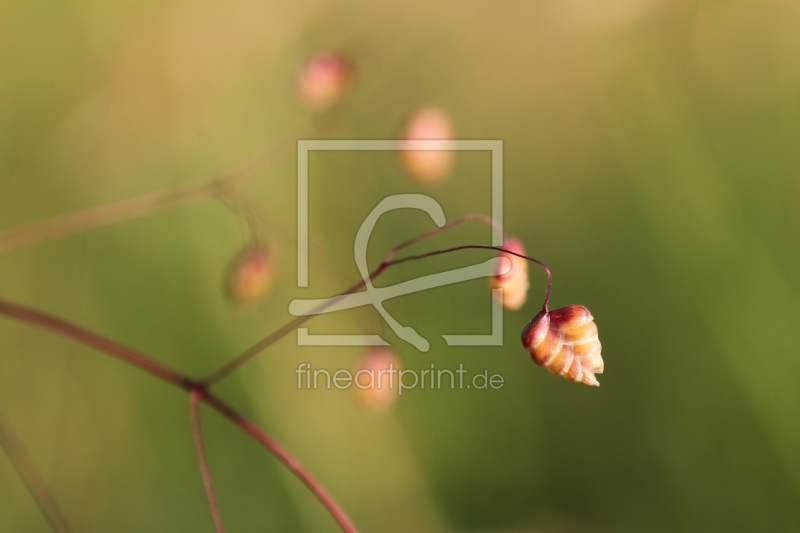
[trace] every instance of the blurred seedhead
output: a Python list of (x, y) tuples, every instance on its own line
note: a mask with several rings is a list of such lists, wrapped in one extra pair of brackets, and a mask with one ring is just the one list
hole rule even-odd
[(233, 303), (240, 304), (254, 304), (260, 300), (272, 286), (276, 275), (275, 259), (269, 247), (263, 242), (255, 242), (242, 250), (232, 263), (227, 274), (227, 294)]
[(322, 51), (312, 56), (301, 69), (297, 78), (296, 86), (298, 99), (303, 106), (315, 110), (323, 110), (328, 108), (338, 101), (350, 86), (354, 75), (354, 68), (350, 60), (337, 52), (329, 51)]
[(372, 349), (360, 359), (353, 370), (354, 384), (353, 390), (362, 404), (373, 411), (384, 411), (396, 402), (398, 396), (397, 392), (398, 382), (397, 371), (403, 368), (393, 349), (382, 347)]
[[(409, 175), (416, 180), (423, 183), (437, 183), (442, 181), (451, 173), (455, 156), (455, 151), (437, 150), (427, 150), (423, 151), (403, 149), (399, 153), (402, 166)], [(424, 107), (414, 112), (406, 124), (402, 137), (404, 141), (415, 140), (452, 140), (454, 135), (452, 122), (448, 114), (440, 108), (434, 107)]]
[[(490, 279), (489, 284), (492, 289), (499, 288), (503, 289), (502, 295), (499, 299), (506, 309), (517, 310), (525, 303), (529, 286), (527, 261), (521, 257), (503, 252), (499, 256), (509, 259), (511, 263), (511, 269), (504, 273), (499, 272), (499, 262), (495, 269), (495, 275)], [(518, 239), (510, 238), (505, 240), (503, 247), (509, 251), (524, 255), (525, 251), (524, 247)]]

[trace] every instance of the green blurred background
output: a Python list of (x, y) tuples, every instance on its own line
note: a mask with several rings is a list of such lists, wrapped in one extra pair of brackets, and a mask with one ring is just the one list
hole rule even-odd
[[(432, 342), (427, 354), (386, 333), (408, 368), (465, 368), (503, 374), (506, 385), (500, 391), (410, 391), (388, 413), (371, 413), (348, 391), (297, 391), (294, 371), (301, 362), (332, 369), (350, 368), (364, 352), (358, 348), (299, 348), (292, 334), (222, 384), (219, 392), (289, 448), (325, 484), (364, 532), (799, 531), (800, 527), (800, 327), (800, 5), (795, 1), (567, 0), (492, 3), (364, 2), (11, 2), (0, 1), (0, 229), (212, 176), (301, 124), (310, 123), (306, 138), (396, 139), (405, 118), (417, 107), (434, 103), (450, 112), (458, 138), (505, 141), (505, 228), (554, 271), (552, 305), (586, 304), (599, 326), (606, 368), (599, 389), (569, 383), (535, 366), (519, 343), (519, 332), (540, 307), (545, 275), (532, 268), (529, 301), (521, 311), (505, 313), (505, 347), (446, 347), (441, 333), (489, 333), (490, 305), (484, 279), (388, 301), (387, 310)], [(209, 372), (289, 319), (289, 300), (332, 295), (358, 279), (352, 253), (354, 234), (368, 212), (389, 193), (416, 192), (435, 196), (450, 219), (469, 212), (489, 213), (489, 153), (460, 153), (450, 179), (435, 188), (411, 182), (390, 153), (312, 153), (310, 287), (295, 288), (295, 151), (286, 149), (278, 165), (247, 182), (240, 192), (269, 216), (269, 240), (280, 262), (277, 284), (257, 310), (231, 307), (220, 290), (228, 263), (247, 240), (241, 221), (210, 197), (168, 212), (4, 253), (0, 258), (0, 297), (37, 307), (122, 341), (195, 376)], [(186, 396), (139, 371), (72, 342), (4, 319), (0, 321), (0, 403), (78, 531), (160, 532), (212, 530), (191, 440)], [(229, 531), (336, 531), (336, 525), (310, 493), (272, 457), (218, 415), (203, 409), (204, 430), (223, 518)], [(357, 80), (336, 109), (315, 117), (298, 106), (292, 88), (299, 64), (314, 51), (337, 48), (357, 61)], [(0, 532), (47, 531), (47, 525), (5, 456), (0, 455)], [(395, 243), (433, 226), (425, 214), (409, 211), (385, 215), (369, 242), (372, 265)], [(468, 251), (390, 269), (378, 286), (487, 259), (486, 252)], [(309, 325), (311, 333), (378, 333), (374, 311), (322, 316)], [(489, 229), (474, 223), (419, 245), (419, 251), (491, 240)]]

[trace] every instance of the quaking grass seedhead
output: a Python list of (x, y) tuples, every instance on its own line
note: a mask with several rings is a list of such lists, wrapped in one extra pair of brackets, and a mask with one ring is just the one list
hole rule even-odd
[(341, 54), (333, 51), (324, 51), (316, 54), (308, 60), (299, 73), (296, 84), (297, 95), (302, 105), (310, 109), (321, 111), (328, 108), (338, 101), (351, 85), (354, 73), (354, 68), (351, 62)]
[(599, 340), (597, 327), (589, 310), (582, 305), (572, 305), (551, 311), (542, 311), (533, 318), (522, 332), (522, 344), (530, 353), (534, 362), (555, 375), (562, 376), (573, 382), (582, 382), (588, 385), (600, 386), (594, 374), (603, 372), (604, 364), (601, 354), (601, 345)]
[[(503, 252), (499, 256), (509, 259), (511, 266), (510, 270), (504, 273), (498, 273), (499, 265), (494, 274), (490, 279), (490, 288), (503, 288), (502, 300), (501, 302), (507, 309), (516, 310), (522, 307), (526, 300), (529, 286), (528, 273), (528, 262), (521, 257)], [(503, 248), (518, 254), (524, 255), (525, 251), (524, 247), (518, 239), (510, 238), (505, 240)]]
[(264, 243), (256, 243), (242, 250), (234, 260), (229, 268), (226, 280), (228, 298), (236, 304), (253, 304), (259, 301), (271, 287), (275, 277), (276, 269), (275, 260), (269, 247)]
[(379, 347), (371, 350), (358, 362), (353, 372), (354, 376), (354, 385), (353, 389), (364, 406), (374, 411), (384, 411), (398, 399), (397, 390), (398, 385), (394, 373), (403, 368), (394, 351), (389, 348)]
[[(448, 150), (410, 150), (405, 148), (399, 151), (400, 162), (408, 174), (416, 181), (428, 184), (439, 183), (445, 180), (452, 170), (454, 164), (455, 152)], [(403, 135), (404, 141), (430, 140), (452, 140), (454, 136), (453, 125), (449, 115), (443, 110), (435, 107), (424, 107), (413, 114), (406, 125)]]

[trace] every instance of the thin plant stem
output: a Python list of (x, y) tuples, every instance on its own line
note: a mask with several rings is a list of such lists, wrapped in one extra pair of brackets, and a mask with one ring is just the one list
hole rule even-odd
[(72, 339), (123, 360), (163, 380), (188, 390), (196, 385), (194, 381), (169, 367), (132, 348), (60, 319), (34, 309), (0, 299), (0, 314), (28, 323)]
[[(366, 285), (366, 281), (362, 279), (345, 291), (326, 302), (322, 303), (313, 309), (306, 315), (296, 318), (260, 341), (220, 368), (202, 379), (204, 385), (209, 386), (223, 379), (236, 370), (243, 364), (280, 339), (315, 316), (347, 296), (357, 291)], [(498, 223), (489, 217), (479, 214), (467, 214), (437, 228), (422, 233), (393, 247), (386, 255), (377, 269), (369, 274), (368, 280), (373, 280), (385, 270), (391, 263), (391, 258), (399, 251), (424, 239), (440, 233), (469, 220), (480, 220), (493, 226), (502, 236), (503, 232)]]
[(496, 232), (500, 235), (503, 242), (505, 241), (504, 231), (499, 222), (483, 214), (468, 214), (457, 218), (441, 226), (422, 233), (394, 247), (388, 252), (383, 261), (388, 263), (397, 252), (422, 240), (443, 232), (455, 226), (467, 221), (476, 220), (481, 221), (493, 227)]
[(251, 421), (243, 417), (213, 394), (205, 389), (203, 398), (204, 402), (212, 407), (259, 442), (284, 464), (288, 469), (298, 477), (326, 508), (340, 527), (346, 533), (358, 533), (357, 529), (344, 511), (324, 487), (302, 464), (283, 447)]
[(343, 510), (318, 481), (304, 468), (302, 464), (253, 422), (245, 418), (234, 409), (209, 392), (204, 390), (203, 384), (181, 374), (157, 362), (151, 358), (133, 349), (80, 327), (38, 311), (0, 299), (0, 314), (75, 340), (81, 343), (95, 348), (102, 352), (123, 360), (177, 387), (190, 391), (194, 389), (203, 390), (202, 401), (213, 408), (249, 434), (286, 466), (305, 484), (309, 487), (340, 526), (345, 533), (358, 533), (356, 529)]
[(56, 500), (32, 459), (9, 423), (0, 410), (0, 446), (4, 451), (52, 529), (55, 533), (71, 533), (72, 529), (60, 508)]
[[(266, 233), (265, 229), (268, 225), (270, 229), (270, 235), (274, 238), (293, 245), (296, 241), (295, 236), (279, 224), (274, 218), (270, 217), (253, 203), (238, 194), (236, 190), (232, 189), (224, 193), (216, 193), (215, 195), (222, 205), (244, 220), (249, 231), (251, 244), (257, 244), (262, 241), (261, 234)], [(312, 240), (308, 240), (311, 246), (323, 259), (327, 263), (327, 267), (322, 270), (323, 274), (333, 281), (338, 282), (343, 282), (343, 277), (341, 271), (325, 251)], [(367, 309), (361, 308), (363, 325), (371, 321), (378, 326), (381, 319), (373, 314), (369, 314)]]
[[(361, 280), (342, 293), (326, 302), (315, 307), (308, 315), (297, 317), (255, 344), (223, 366), (202, 379), (201, 382), (204, 386), (208, 387), (222, 380), (248, 361), (270, 346), (284, 337), (289, 333), (332, 305), (363, 287), (365, 282)], [(387, 267), (383, 264), (370, 274), (369, 278), (373, 279)]]
[(545, 271), (547, 275), (547, 284), (543, 306), (542, 308), (544, 312), (549, 312), (549, 297), (552, 280), (551, 272), (545, 264), (533, 258), (499, 247), (479, 245), (464, 245), (447, 249), (435, 251), (417, 255), (404, 257), (396, 260), (390, 261), (387, 266), (391, 266), (410, 261), (422, 259), (433, 256), (449, 253), (466, 249), (481, 249), (494, 250), (513, 255), (540, 265)]
[[(548, 282), (543, 306), (543, 310), (547, 313), (551, 280), (551, 272), (545, 264), (535, 259), (499, 247), (476, 245), (468, 245), (392, 260), (393, 256), (400, 250), (429, 237), (469, 220), (479, 220), (489, 223), (498, 228), (494, 220), (484, 215), (471, 214), (460, 217), (447, 224), (416, 236), (396, 246), (390, 250), (377, 268), (369, 274), (368, 279), (372, 280), (382, 273), (386, 268), (409, 261), (470, 248), (479, 249), (488, 249), (508, 253), (536, 263), (544, 268), (548, 277)], [(354, 293), (366, 285), (366, 281), (362, 279), (347, 290), (315, 307), (305, 315), (296, 318), (252, 346), (231, 361), (200, 380), (205, 386), (209, 386), (225, 378), (245, 363), (301, 325), (349, 295)], [(498, 231), (503, 235), (501, 227)]]
[(224, 529), (218, 507), (214, 490), (203, 439), (199, 410), (199, 404), (203, 396), (203, 391), (200, 387), (191, 390), (189, 394), (190, 416), (191, 421), (193, 438), (204, 488), (216, 533), (224, 533)]
[[(209, 391), (208, 387), (227, 376), (250, 359), (323, 310), (365, 286), (366, 281), (362, 279), (344, 292), (320, 305), (307, 315), (294, 319), (204, 379), (196, 381), (138, 351), (90, 331), (39, 311), (0, 299), (0, 314), (50, 331), (72, 339), (123, 360), (173, 385), (190, 392), (193, 432), (204, 483), (217, 530), (221, 528), (203, 446), (196, 403), (201, 401), (209, 405), (253, 437), (282, 462), (312, 491), (346, 533), (358, 533), (356, 529), (346, 514), (326, 490), (302, 465), (299, 461), (251, 421), (245, 418)], [(423, 239), (441, 232), (467, 220), (480, 220), (491, 223), (497, 228), (492, 220), (482, 215), (467, 215), (441, 227), (421, 234), (393, 248), (375, 270), (367, 278), (373, 280), (389, 267), (411, 261), (466, 249), (481, 249), (492, 250), (518, 256), (544, 267), (548, 280), (543, 309), (547, 313), (551, 279), (551, 275), (547, 266), (538, 260), (499, 247), (478, 245), (466, 245), (392, 260), (396, 252)]]
[(303, 124), (258, 150), (233, 169), (220, 173), (214, 177), (196, 181), (158, 191), (152, 192), (42, 220), (0, 232), (0, 253), (42, 242), (150, 215), (188, 203), (215, 192), (229, 190), (243, 180), (266, 170), (277, 162), (281, 153), (287, 153), (293, 146), (299, 134), (307, 127)]

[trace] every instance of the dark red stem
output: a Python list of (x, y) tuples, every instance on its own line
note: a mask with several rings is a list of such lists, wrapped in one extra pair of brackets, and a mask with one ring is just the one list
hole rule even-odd
[(232, 408), (204, 389), (203, 385), (157, 362), (151, 358), (131, 348), (49, 315), (8, 301), (0, 300), (0, 315), (4, 315), (73, 339), (79, 342), (93, 347), (103, 352), (128, 362), (157, 377), (187, 391), (198, 390), (203, 391), (202, 400), (248, 433), (272, 453), (305, 483), (320, 500), (345, 533), (357, 533), (357, 530), (345, 513), (319, 482), (303, 467), (301, 463), (251, 421), (245, 418)]
[[(291, 321), (254, 345), (222, 367), (200, 380), (204, 385), (209, 386), (225, 378), (245, 363), (301, 325), (337, 302), (365, 286), (365, 280), (361, 280), (337, 296), (311, 310), (307, 315), (301, 316)], [(416, 259), (469, 247), (464, 247), (415, 256), (392, 261), (392, 257), (399, 251), (422, 240), (447, 230), (454, 226), (470, 220), (478, 220), (493, 226), (504, 240), (503, 230), (496, 221), (485, 215), (477, 214), (469, 214), (458, 218), (437, 228), (422, 233), (394, 247), (388, 252), (379, 266), (369, 274), (369, 280), (374, 279), (390, 266), (398, 264), (412, 259)], [(546, 266), (534, 259), (521, 256), (543, 266), (548, 274), (548, 286), (547, 293), (549, 296), (550, 278), (550, 273)], [(502, 251), (508, 251), (500, 247), (476, 246), (472, 248), (484, 248)], [(547, 307), (547, 294), (545, 300), (545, 310)], [(520, 255), (512, 252), (507, 252), (516, 255)]]
[[(365, 286), (365, 281), (361, 280), (344, 292), (309, 311), (307, 315), (298, 317), (260, 341), (219, 369), (201, 380), (201, 383), (208, 387), (225, 378), (245, 363), (301, 325), (337, 302)], [(374, 279), (390, 266), (394, 266), (405, 262), (443, 254), (465, 249), (488, 249), (511, 254), (533, 262), (543, 267), (547, 274), (548, 280), (543, 307), (543, 312), (549, 312), (548, 302), (552, 278), (549, 268), (543, 263), (533, 258), (498, 247), (478, 245), (466, 245), (393, 260), (390, 259), (399, 249), (408, 245), (408, 241), (402, 245), (391, 250), (379, 266), (369, 276), (370, 280)], [(422, 235), (429, 236), (436, 230), (432, 231)], [(420, 238), (411, 239), (416, 243)]]
[(188, 390), (196, 384), (191, 379), (143, 354), (135, 350), (75, 325), (33, 309), (17, 304), (0, 300), (0, 314), (40, 327), (90, 346), (123, 360), (163, 380)]
[(300, 462), (278, 443), (251, 421), (243, 417), (236, 411), (206, 389), (203, 398), (204, 402), (212, 407), (239, 427), (259, 442), (275, 456), (307, 486), (311, 491), (328, 510), (340, 527), (346, 533), (358, 533), (357, 529), (344, 511), (322, 485)]
[[(262, 340), (209, 376), (199, 381), (194, 380), (131, 348), (75, 325), (33, 309), (9, 302), (0, 299), (0, 315), (4, 315), (65, 336), (123, 360), (165, 381), (190, 392), (190, 402), (194, 439), (207, 496), (217, 532), (222, 532), (222, 527), (213, 490), (202, 438), (197, 404), (201, 401), (215, 409), (258, 441), (290, 469), (319, 499), (346, 533), (357, 533), (357, 530), (345, 513), (320, 483), (305, 469), (299, 461), (251, 421), (245, 418), (210, 392), (208, 387), (228, 375), (250, 359), (323, 310), (365, 286), (365, 281), (361, 280), (336, 297), (314, 309), (307, 315), (296, 318)], [(465, 249), (484, 249), (502, 252), (520, 257), (542, 266), (547, 273), (548, 281), (543, 308), (547, 313), (551, 279), (551, 273), (545, 264), (537, 260), (501, 247), (478, 245), (467, 245), (391, 260), (397, 251), (468, 220), (481, 220), (498, 227), (493, 220), (482, 215), (467, 215), (442, 226), (421, 234), (395, 247), (388, 252), (381, 264), (368, 276), (371, 281), (390, 266)]]

